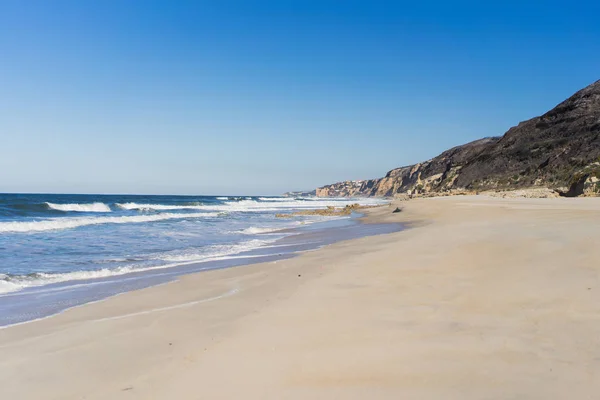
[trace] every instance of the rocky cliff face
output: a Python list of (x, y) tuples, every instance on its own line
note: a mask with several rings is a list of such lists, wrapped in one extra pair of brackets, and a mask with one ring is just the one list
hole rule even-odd
[(316, 196), (321, 197), (343, 197), (364, 196), (366, 190), (363, 186), (364, 182), (368, 181), (356, 180), (358, 181), (346, 181), (337, 183), (319, 188), (316, 189)]
[(412, 194), (444, 194), (467, 191), (502, 190), (535, 187), (553, 188), (564, 195), (596, 194), (600, 192), (600, 93), (600, 80), (574, 94), (574, 95), (543, 115), (521, 123), (507, 132), (501, 137), (484, 138), (446, 151), (431, 160), (389, 171), (384, 178), (365, 181), (342, 182), (317, 188), (317, 196), (389, 196), (403, 193)]

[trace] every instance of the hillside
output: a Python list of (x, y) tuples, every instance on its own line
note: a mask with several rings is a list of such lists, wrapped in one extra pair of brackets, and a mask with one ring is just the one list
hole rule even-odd
[(501, 137), (486, 138), (449, 149), (433, 159), (413, 165), (393, 169), (382, 178), (363, 181), (348, 181), (325, 186), (316, 190), (317, 196), (390, 196), (403, 193), (410, 194), (430, 195), (493, 190), (506, 190), (539, 187), (552, 189), (565, 196), (592, 195), (600, 193), (600, 80), (576, 93), (545, 114), (520, 123), (510, 129)]

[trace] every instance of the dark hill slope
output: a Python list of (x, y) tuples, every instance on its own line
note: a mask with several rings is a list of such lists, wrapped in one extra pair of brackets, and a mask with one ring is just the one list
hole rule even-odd
[(456, 191), (504, 190), (531, 187), (548, 187), (572, 195), (597, 191), (600, 186), (597, 180), (600, 176), (600, 80), (581, 90), (545, 114), (523, 122), (512, 128), (501, 137), (481, 139), (446, 151), (431, 160), (389, 171), (384, 178), (363, 181), (359, 187), (353, 182), (342, 182), (317, 189), (317, 195), (323, 196), (348, 195), (390, 196), (399, 193), (441, 194)]
[(530, 186), (538, 184), (555, 187), (568, 185), (577, 172), (600, 158), (600, 80), (578, 92), (542, 116), (523, 122), (512, 128), (497, 142), (488, 146), (483, 152), (466, 163), (456, 181), (457, 186), (465, 188), (495, 186), (501, 187), (510, 186)]

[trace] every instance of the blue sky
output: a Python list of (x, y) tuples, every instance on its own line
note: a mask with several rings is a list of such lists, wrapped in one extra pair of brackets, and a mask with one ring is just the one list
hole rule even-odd
[(447, 148), (485, 136), (499, 135), (520, 121), (541, 114), (586, 85), (600, 78), (600, 6), (593, 2), (328, 1), (70, 1), (0, 1), (0, 192), (156, 193), (177, 194), (276, 194), (284, 191), (306, 189), (341, 180), (380, 177), (392, 168), (431, 158)]

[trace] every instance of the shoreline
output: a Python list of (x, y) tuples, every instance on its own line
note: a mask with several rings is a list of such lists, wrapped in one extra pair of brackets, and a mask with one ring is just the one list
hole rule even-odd
[[(169, 266), (162, 266), (96, 278), (76, 279), (27, 288), (20, 291), (0, 294), (0, 314), (3, 310), (5, 315), (0, 318), (0, 330), (52, 317), (73, 308), (95, 303), (129, 292), (166, 284), (186, 275), (205, 272), (213, 269), (234, 268), (246, 265), (282, 260), (298, 256), (304, 252), (315, 250), (336, 242), (346, 240), (350, 238), (382, 234), (404, 229), (401, 225), (379, 226), (381, 232), (360, 228), (365, 222), (365, 218), (358, 216), (321, 221), (293, 228), (286, 228), (276, 231), (269, 232), (269, 234), (289, 234), (251, 250), (246, 250), (226, 256), (207, 260), (183, 262)], [(70, 291), (74, 292), (68, 300), (72, 304), (59, 305), (52, 308), (47, 304), (54, 300), (48, 298), (48, 293), (53, 292), (64, 299)], [(20, 316), (29, 314), (31, 310), (41, 306), (47, 308), (47, 311), (39, 311), (37, 316), (24, 319)], [(77, 294), (79, 286), (90, 286), (86, 294)], [(36, 304), (34, 299), (39, 296), (44, 296), (43, 304)], [(132, 281), (128, 286), (123, 286), (125, 281)], [(95, 292), (102, 289), (102, 294)], [(272, 248), (278, 248), (274, 253)], [(350, 230), (355, 232), (344, 232)]]
[[(365, 218), (370, 222), (412, 222), (413, 229), (339, 242), (286, 260), (203, 272), (184, 276), (168, 284), (132, 292), (64, 312), (48, 319), (0, 330), (0, 397), (30, 399), (99, 399), (236, 398), (263, 399), (348, 398), (469, 399), (492, 398), (584, 398), (600, 391), (600, 365), (594, 355), (600, 341), (600, 267), (596, 266), (600, 251), (594, 243), (600, 232), (600, 199), (505, 199), (463, 196), (413, 200), (369, 210)], [(391, 214), (396, 204), (404, 208), (401, 213)]]

